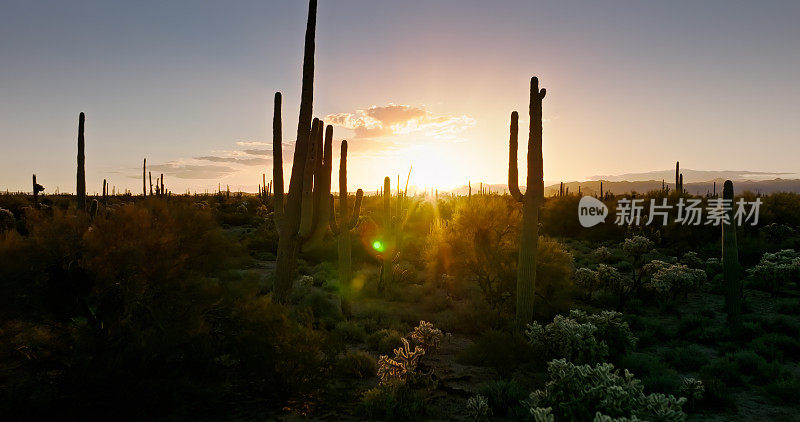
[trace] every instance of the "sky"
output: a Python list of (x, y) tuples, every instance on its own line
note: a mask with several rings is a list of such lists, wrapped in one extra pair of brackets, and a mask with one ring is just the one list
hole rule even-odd
[[(371, 192), (381, 186), (384, 176), (406, 176), (411, 165), (410, 186), (446, 189), (472, 182), (507, 183), (509, 113), (520, 110), (520, 140), (526, 139), (529, 77), (536, 75), (547, 92), (544, 102), (544, 182), (583, 180), (597, 174), (608, 175), (670, 169), (678, 159), (684, 169), (800, 173), (800, 84), (796, 76), (800, 65), (800, 1), (499, 1), (457, 0), (416, 1), (320, 0), (317, 29), (314, 115), (334, 125), (335, 153), (333, 183), (337, 186), (339, 140), (349, 140), (349, 189)], [(86, 112), (86, 170), (88, 191), (99, 192), (104, 178), (117, 188), (140, 192), (142, 158), (155, 175), (164, 172), (166, 185), (175, 192), (215, 190), (218, 185), (254, 192), (264, 172), (271, 179), (271, 121), (273, 92), (282, 91), (285, 151), (291, 151), (299, 106), (306, 1), (84, 1), (0, 0), (0, 190), (30, 190), (32, 172), (48, 191), (74, 192), (77, 120), (79, 112)], [(524, 140), (519, 151), (521, 176), (526, 170)], [(289, 174), (291, 154), (285, 153), (284, 173)]]

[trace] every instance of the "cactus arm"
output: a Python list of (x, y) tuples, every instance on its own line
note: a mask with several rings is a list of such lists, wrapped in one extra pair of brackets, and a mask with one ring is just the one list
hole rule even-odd
[(304, 160), (300, 165), (303, 169), (301, 197), (300, 218), (299, 230), (298, 234), (300, 238), (306, 238), (310, 235), (313, 228), (313, 183), (317, 150), (316, 149), (317, 144), (316, 139), (318, 135), (319, 127), (319, 120), (314, 118), (309, 136), (307, 142), (308, 149)]
[(77, 170), (76, 192), (78, 204), (78, 209), (82, 211), (86, 211), (86, 194), (85, 171), (85, 140), (84, 135), (85, 115), (82, 111), (79, 115), (78, 138)]
[(280, 231), (283, 224), (284, 206), (284, 199), (283, 164), (282, 153), (282, 132), (281, 109), (281, 92), (276, 92), (274, 98), (273, 127), (273, 177), (275, 184), (275, 192), (273, 205), (274, 209), (274, 217), (277, 229)]
[(346, 140), (343, 140), (340, 147), (339, 186), (340, 210), (340, 215), (342, 224), (345, 225), (349, 224), (349, 211), (347, 207), (347, 197), (348, 193), (347, 182), (347, 155), (348, 145)]
[(533, 188), (534, 199), (537, 203), (541, 203), (544, 191), (543, 180), (542, 132), (542, 100), (545, 96), (546, 90), (538, 90), (538, 77), (531, 77), (531, 84), (529, 109), (530, 117), (528, 149), (527, 185), (528, 189)]
[[(336, 222), (335, 210), (334, 205), (334, 196), (331, 194), (329, 197), (329, 224), (332, 232), (334, 236), (339, 236), (340, 232), (339, 228)], [(346, 204), (344, 205), (340, 204), (340, 207), (346, 206)]]
[(511, 115), (510, 133), (509, 142), (509, 170), (508, 175), (509, 179), (508, 183), (511, 196), (517, 201), (522, 202), (523, 200), (523, 195), (520, 190), (518, 180), (518, 160), (517, 156), (518, 152), (518, 113), (514, 110)]
[(353, 211), (351, 215), (351, 219), (349, 223), (349, 228), (354, 229), (358, 223), (363, 196), (363, 189), (358, 189), (356, 193), (356, 197), (354, 206)]
[(315, 176), (314, 199), (314, 211), (315, 219), (311, 235), (303, 246), (304, 250), (312, 249), (320, 244), (323, 240), (328, 231), (329, 224), (331, 185), (332, 159), (332, 149), (333, 127), (328, 125), (325, 132), (324, 147), (322, 143), (322, 133), (323, 122), (320, 121), (319, 126), (320, 130), (318, 136), (318, 157), (317, 161), (318, 165), (318, 170)]

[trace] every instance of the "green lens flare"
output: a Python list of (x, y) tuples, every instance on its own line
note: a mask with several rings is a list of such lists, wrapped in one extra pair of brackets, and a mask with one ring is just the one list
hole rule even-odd
[(383, 252), (384, 248), (384, 246), (382, 242), (378, 240), (377, 240), (372, 243), (372, 247), (377, 251), (379, 252)]

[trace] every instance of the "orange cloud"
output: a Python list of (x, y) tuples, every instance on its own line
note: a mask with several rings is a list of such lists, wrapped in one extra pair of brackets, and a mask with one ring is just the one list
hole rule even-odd
[(423, 107), (417, 107), (390, 103), (385, 106), (372, 106), (366, 109), (358, 110), (354, 113), (339, 113), (326, 116), (324, 120), (330, 124), (348, 129), (353, 130), (356, 138), (373, 138), (409, 134), (421, 134), (438, 139), (452, 139), (457, 134), (466, 129), (475, 125), (475, 120), (467, 116), (435, 116)]

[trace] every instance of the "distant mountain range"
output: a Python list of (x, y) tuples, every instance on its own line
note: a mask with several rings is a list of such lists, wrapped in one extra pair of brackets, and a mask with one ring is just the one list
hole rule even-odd
[[(796, 177), (796, 173), (777, 173), (742, 171), (709, 171), (682, 169), (684, 187), (690, 194), (703, 195), (716, 192), (720, 194), (724, 180), (733, 180), (735, 193), (750, 191), (756, 193), (768, 194), (778, 192), (789, 192), (800, 193), (800, 179), (775, 177), (789, 175)], [(600, 184), (602, 180), (604, 191), (619, 194), (634, 192), (644, 193), (649, 191), (662, 189), (662, 180), (671, 190), (675, 189), (675, 170), (664, 170), (642, 173), (630, 173), (621, 175), (593, 176), (587, 181), (579, 181), (564, 182), (565, 191), (568, 187), (570, 193), (576, 193), (580, 190), (583, 194), (594, 195), (599, 193)], [(504, 184), (483, 184), (484, 189), (489, 189), (493, 192), (508, 193), (508, 186)], [(560, 187), (560, 183), (547, 185), (545, 189), (545, 196), (552, 196), (558, 194)], [(469, 191), (468, 186), (463, 186), (450, 191), (459, 195), (466, 195)], [(477, 194), (480, 187), (480, 183), (472, 183), (472, 193)]]

